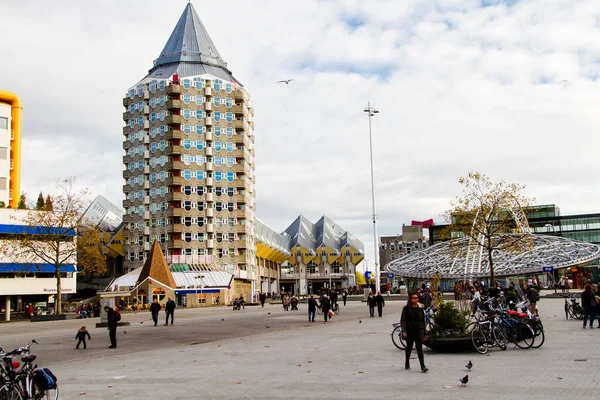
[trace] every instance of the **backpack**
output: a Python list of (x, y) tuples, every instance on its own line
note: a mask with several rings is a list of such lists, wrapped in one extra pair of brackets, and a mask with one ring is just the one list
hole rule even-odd
[(531, 288), (531, 294), (532, 302), (538, 302), (540, 299), (540, 295), (538, 290), (534, 288)]
[(115, 318), (117, 322), (121, 320), (121, 315), (119, 311), (115, 311)]
[(47, 368), (43, 368), (33, 371), (33, 380), (38, 389), (43, 392), (44, 391), (52, 389), (56, 389), (57, 385), (57, 379), (55, 375)]

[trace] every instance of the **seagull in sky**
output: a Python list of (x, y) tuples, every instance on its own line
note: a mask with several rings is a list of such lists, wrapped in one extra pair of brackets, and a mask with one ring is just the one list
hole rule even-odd
[(294, 79), (289, 79), (285, 80), (281, 80), (276, 83), (285, 83), (286, 85), (290, 85), (288, 84)]

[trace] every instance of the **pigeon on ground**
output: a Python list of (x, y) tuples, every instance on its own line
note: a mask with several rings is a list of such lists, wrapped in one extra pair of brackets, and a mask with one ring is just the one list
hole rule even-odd
[(359, 323), (362, 323), (362, 320), (359, 320)]
[(125, 334), (128, 332), (124, 331), (124, 335)]
[(224, 319), (223, 317), (221, 321), (224, 321)]
[(270, 328), (272, 326), (266, 325), (265, 326), (266, 328)]
[(140, 324), (143, 324), (145, 322), (141, 321)]
[(470, 359), (468, 363), (465, 367), (470, 371), (472, 369), (473, 365), (471, 360)]
[(467, 385), (469, 376), (467, 374), (466, 376), (458, 380), (461, 382), (461, 386), (465, 386)]
[(288, 84), (294, 79), (289, 79), (285, 80), (281, 80), (276, 83), (285, 83), (286, 85), (290, 85)]
[(272, 313), (268, 312), (269, 315)]

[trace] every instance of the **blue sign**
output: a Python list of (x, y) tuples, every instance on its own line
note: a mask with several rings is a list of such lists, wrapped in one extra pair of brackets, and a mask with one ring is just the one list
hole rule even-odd
[(387, 277), (391, 279), (394, 278), (394, 274), (392, 273), (388, 273)]
[(373, 272), (369, 271), (365, 271), (364, 276), (366, 280), (370, 279), (371, 277), (371, 273)]
[(542, 272), (553, 273), (554, 269), (552, 266), (546, 266), (542, 267)]

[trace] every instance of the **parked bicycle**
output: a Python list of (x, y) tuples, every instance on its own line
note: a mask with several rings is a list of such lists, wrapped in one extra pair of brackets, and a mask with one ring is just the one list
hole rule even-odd
[(490, 347), (498, 347), (505, 352), (507, 348), (508, 339), (504, 330), (498, 322), (496, 317), (492, 313), (485, 319), (479, 320), (470, 324), (467, 328), (467, 332), (471, 331), (471, 338), (474, 346), (477, 351), (482, 354), (486, 354)]
[(569, 297), (565, 297), (565, 302), (564, 306), (565, 314), (566, 319), (583, 319), (584, 311), (582, 307), (579, 303), (574, 295)]
[[(20, 347), (8, 353), (0, 347), (0, 400), (40, 400), (44, 399), (48, 400), (52, 399), (57, 400), (59, 396), (58, 387), (56, 378), (49, 369), (45, 368), (38, 369), (37, 365), (31, 365), (37, 356), (30, 354), (30, 349), (33, 344), (39, 344), (34, 339), (26, 346)], [(16, 355), (21, 355), (21, 360), (23, 364), (20, 369), (16, 369), (21, 365), (13, 359)]]

